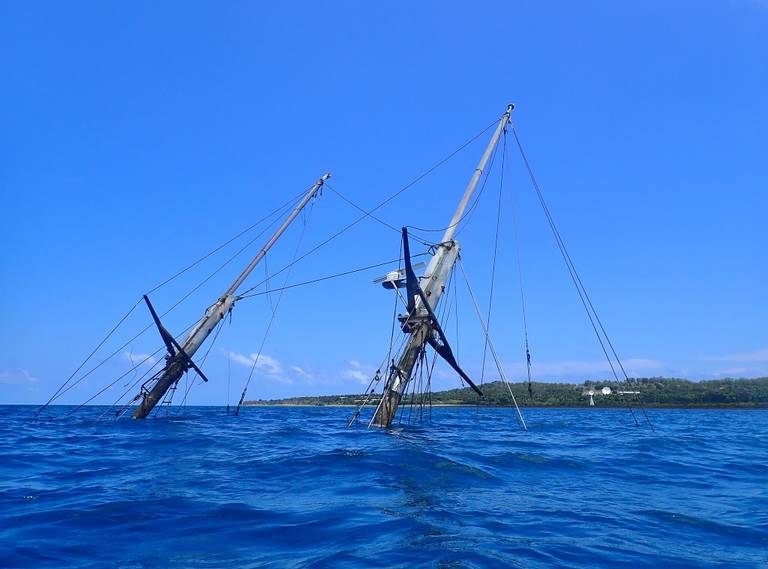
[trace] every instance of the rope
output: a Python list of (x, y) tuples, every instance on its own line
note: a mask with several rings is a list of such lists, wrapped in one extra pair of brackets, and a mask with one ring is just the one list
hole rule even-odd
[(148, 295), (154, 292), (196, 266), (240, 237), (253, 229), (271, 217), (284, 209), (289, 205), (293, 204), (296, 200), (304, 195), (309, 189), (305, 190), (267, 215), (241, 231), (231, 238), (195, 261), (185, 268), (179, 271), (159, 284), (149, 290), (146, 294)]
[[(606, 348), (601, 335), (598, 331), (599, 327), (626, 381), (629, 382), (629, 378), (593, 305), (572, 260), (546, 203), (538, 183), (533, 172), (515, 128), (512, 131), (522, 158), (538, 198), (557, 243), (559, 249), (569, 272), (602, 350), (617, 382), (620, 380)], [(655, 430), (644, 407), (640, 407), (651, 430)], [(639, 424), (633, 410), (629, 407), (636, 424)]]
[[(137, 378), (138, 372), (136, 372), (135, 377), (123, 386), (128, 388), (99, 416), (99, 420), (112, 411), (116, 405), (148, 375), (163, 361), (161, 360), (157, 361), (140, 376)], [(124, 411), (128, 407), (140, 397), (142, 393), (140, 393), (120, 409), (116, 414), (117, 419)], [(155, 354), (160, 353), (158, 352), (164, 348), (156, 350)], [(156, 375), (157, 375), (163, 371), (159, 370)], [(120, 378), (111, 384), (117, 383)], [(131, 385), (130, 381), (134, 381)], [(107, 389), (112, 386), (111, 385), (107, 387)]]
[[(148, 356), (143, 360), (134, 366), (105, 387), (92, 396), (84, 402), (69, 412), (71, 414), (82, 408), (84, 406), (113, 386), (130, 373), (135, 370), (140, 366), (145, 363), (158, 354), (165, 348), (165, 345)], [(156, 362), (145, 374), (140, 377), (138, 381), (142, 379), (160, 362)]]
[[(212, 341), (203, 357), (200, 361), (198, 367), (202, 367), (205, 363), (210, 353), (216, 342), (220, 332), (223, 327), (224, 319), (221, 319), (218, 324)], [(188, 382), (182, 402), (181, 402), (179, 411), (177, 411), (177, 415), (185, 405), (189, 393), (191, 389), (195, 385), (195, 381), (200, 377), (196, 370), (195, 374), (191, 381)]]
[[(164, 344), (145, 359), (140, 362), (130, 369), (80, 406), (76, 410), (85, 405), (97, 396), (110, 388), (131, 372), (135, 370), (141, 365), (157, 355), (166, 348)], [(107, 414), (119, 403), (126, 394), (133, 390), (140, 381), (145, 377), (159, 364), (163, 362), (163, 359), (157, 361), (143, 374), (134, 381), (115, 401), (111, 406), (100, 415), (100, 418)], [(177, 338), (188, 332), (196, 323), (196, 321), (180, 333), (176, 335)], [(140, 393), (129, 402), (127, 406), (140, 397)]]
[(230, 407), (231, 387), (231, 358), (227, 357), (228, 368), (227, 381), (227, 403), (226, 412), (229, 416)]
[[(375, 392), (376, 385), (381, 379), (381, 369), (387, 366), (387, 381), (389, 378), (391, 368), (394, 364), (392, 357), (395, 340), (395, 325), (397, 321), (397, 313), (398, 299), (403, 300), (397, 288), (394, 290), (398, 293), (393, 296), (393, 310), (391, 322), (389, 345), (387, 354), (378, 367), (376, 372), (366, 388), (365, 392), (347, 424), (349, 428), (359, 417), (361, 413), (361, 409), (366, 406), (371, 399)], [(401, 268), (403, 259), (403, 248), (402, 239), (399, 242), (398, 272)], [(400, 339), (398, 347), (394, 349), (394, 353), (399, 353), (405, 341), (405, 335)]]
[(464, 270), (463, 263), (459, 257), (459, 266), (461, 270), (470, 296), (473, 302), (477, 315), (482, 327), (492, 355), (501, 379), (507, 388), (515, 407), (520, 424), (524, 430), (528, 430), (525, 422), (515, 397), (507, 380), (502, 366), (499, 360), (494, 346), (491, 340), (487, 326), (483, 318), (481, 310), (473, 293), (466, 273)]
[[(270, 331), (276, 317), (277, 311), (282, 299), (284, 290), (280, 290), (274, 308), (271, 312), (270, 320), (264, 334), (255, 359), (251, 368), (240, 398), (234, 413), (237, 416), (245, 398), (246, 394), (256, 366), (260, 357)], [(297, 245), (294, 251), (293, 260), (288, 266), (293, 267), (296, 261), (296, 255), (297, 255), (306, 231), (307, 224), (305, 223), (302, 228)], [(288, 279), (292, 271), (289, 270), (285, 277), (283, 287), (285, 287)], [(313, 212), (315, 202), (313, 201), (310, 207), (310, 211), (307, 217)]]
[[(414, 226), (406, 226), (410, 229), (425, 232), (443, 232), (449, 229), (457, 226), (466, 219), (468, 221), (475, 210), (483, 193), (487, 182), (493, 169), (496, 154), (498, 149), (498, 144), (493, 150), (490, 161), (486, 169), (483, 173), (483, 181), (470, 206), (457, 221), (447, 226), (440, 228), (422, 228)], [(413, 237), (418, 239), (418, 235)], [(457, 230), (457, 236), (458, 234), (460, 230)], [(506, 129), (504, 131), (506, 134)]]
[[(397, 259), (387, 261), (353, 269), (346, 271), (312, 279), (310, 280), (283, 286), (278, 288), (247, 294), (238, 295), (238, 300), (260, 296), (291, 289), (341, 277), (392, 264), (400, 260)], [(411, 257), (415, 258), (427, 255), (429, 253), (420, 253)], [(253, 290), (254, 287), (247, 290)]]
[[(516, 262), (518, 273), (518, 279), (521, 307), (521, 312), (524, 336), (524, 340), (525, 356), (527, 372), (527, 383), (529, 398), (533, 400), (531, 360), (531, 356), (527, 323), (527, 314), (521, 258), (520, 249), (520, 242), (518, 228), (514, 190), (509, 192), (510, 198), (512, 222), (515, 250)], [(505, 153), (508, 151), (505, 137)]]
[[(491, 324), (492, 306), (493, 298), (495, 287), (495, 279), (501, 216), (502, 195), (502, 191), (504, 180), (504, 174), (506, 158), (506, 130), (505, 128), (503, 141), (504, 149), (502, 153), (502, 159), (500, 173), (499, 192), (497, 208), (496, 222), (490, 281), (490, 288), (487, 313), (486, 319), (489, 329)], [(481, 373), (481, 385), (483, 385), (486, 362), (488, 346), (487, 336), (484, 345)]]
[[(419, 182), (447, 162), (498, 123), (499, 121), (495, 120), (455, 150), (401, 188), (370, 210), (365, 211), (363, 215), (359, 217), (293, 261), (291, 265), (287, 265), (272, 275), (274, 277), (289, 269), (292, 265), (301, 261), (329, 243), (356, 225), (361, 221), (367, 217), (371, 217), (373, 213), (383, 207), (404, 192)], [(245, 293), (250, 292), (254, 287), (243, 292)]]
[[(103, 360), (87, 372), (66, 388), (65, 387), (75, 375), (117, 329), (141, 302), (140, 298), (131, 309), (99, 344), (70, 377), (59, 389), (55, 395), (38, 411), (37, 415), (55, 399), (62, 396), (75, 387), (119, 353), (154, 326), (152, 323), (149, 324), (110, 354)], [(239, 255), (257, 239), (267, 231), (276, 222), (273, 221), (234, 255), (201, 282), (190, 290), (178, 301), (167, 310), (159, 316), (164, 317), (176, 308)], [(163, 349), (161, 348), (154, 353), (157, 353)], [(151, 290), (156, 290), (160, 285)], [(111, 383), (108, 388), (115, 384)]]
[(141, 302), (141, 297), (118, 322), (113, 327), (74, 371), (67, 379), (48, 400), (44, 405), (39, 408), (35, 414), (35, 417), (38, 417), (42, 411), (50, 405), (61, 393), (66, 386), (113, 334), (120, 326), (132, 313)]
[[(387, 228), (392, 230), (401, 235), (401, 230), (383, 220), (356, 204), (326, 182), (325, 185), (327, 187), (336, 194), (344, 201), (353, 207)], [(425, 245), (430, 245), (432, 244), (416, 236), (413, 237)]]

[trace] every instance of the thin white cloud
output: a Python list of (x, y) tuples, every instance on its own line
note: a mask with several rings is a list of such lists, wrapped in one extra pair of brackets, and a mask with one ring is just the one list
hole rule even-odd
[(314, 379), (314, 375), (308, 372), (301, 367), (296, 365), (291, 365), (289, 369), (302, 377), (309, 380)]
[(722, 362), (745, 363), (768, 363), (768, 348), (762, 348), (750, 352), (703, 358), (705, 361)]
[[(571, 378), (577, 378), (594, 374), (612, 374), (611, 367), (607, 360), (586, 361), (582, 360), (569, 360), (546, 362), (538, 362), (534, 360), (532, 364), (532, 370), (536, 375), (546, 377)], [(667, 368), (666, 364), (658, 360), (647, 358), (628, 358), (621, 361), (629, 376), (636, 376), (661, 371)], [(521, 375), (526, 373), (525, 363), (519, 362), (505, 366), (505, 371), (511, 375)], [(487, 366), (486, 371), (496, 375), (496, 368)], [(620, 370), (614, 361), (614, 369), (620, 374)]]
[(721, 370), (715, 373), (715, 375), (720, 376), (736, 376), (746, 374), (750, 372), (750, 369), (746, 367), (732, 367), (734, 368), (729, 368)]
[(156, 358), (149, 354), (136, 353), (125, 351), (127, 352), (123, 352), (123, 356), (132, 366), (143, 365), (153, 366), (157, 362)]
[[(612, 377), (613, 373), (607, 360), (598, 360), (594, 361), (580, 360), (545, 361), (540, 362), (534, 360), (532, 366), (533, 378), (540, 380), (567, 380), (580, 381), (584, 379), (598, 379), (594, 376)], [(668, 366), (664, 362), (648, 358), (629, 358), (621, 361), (629, 377), (640, 377), (644, 375), (662, 373), (668, 370)], [(508, 381), (518, 381), (527, 374), (527, 366), (522, 362), (514, 362), (503, 366)], [(435, 377), (444, 382), (460, 381), (457, 374), (450, 368), (436, 368)], [(485, 381), (493, 381), (498, 379), (499, 374), (492, 361), (486, 364), (485, 373)], [(480, 379), (480, 366), (470, 366), (464, 368), (473, 379)], [(614, 363), (614, 367), (617, 373), (621, 374), (619, 367)]]
[(373, 375), (373, 368), (362, 364), (356, 360), (349, 360), (348, 363), (349, 367), (341, 371), (341, 377), (357, 381), (363, 385), (368, 385)]
[(13, 370), (0, 370), (0, 384), (9, 385), (25, 385), (29, 387), (36, 385), (39, 381), (39, 379), (31, 374), (27, 369), (20, 368)]
[(254, 367), (269, 379), (284, 383), (293, 383), (289, 378), (284, 377), (284, 367), (282, 363), (276, 359), (265, 354), (260, 354), (253, 353), (248, 356), (235, 352), (229, 351), (227, 354), (230, 360), (245, 367), (250, 368)]
[(249, 357), (232, 351), (226, 353), (231, 361), (244, 366), (249, 367), (253, 366), (253, 360)]
[(37, 391), (37, 385), (40, 380), (23, 367), (18, 369), (10, 370), (0, 370), (0, 385), (16, 385), (25, 386), (30, 391)]
[(342, 371), (342, 376), (349, 379), (353, 379), (359, 381), (362, 385), (367, 385), (370, 380), (370, 377), (358, 369), (346, 369)]

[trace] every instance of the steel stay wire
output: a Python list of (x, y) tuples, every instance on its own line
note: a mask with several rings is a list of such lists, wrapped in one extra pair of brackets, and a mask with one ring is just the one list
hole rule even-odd
[[(510, 183), (510, 189), (509, 193), (510, 199), (512, 224), (515, 249), (516, 262), (518, 273), (518, 280), (520, 296), (522, 322), (523, 326), (525, 354), (526, 359), (527, 377), (529, 397), (533, 400), (531, 357), (527, 321), (527, 314), (522, 267), (520, 248), (520, 242), (515, 201), (515, 194)], [(509, 149), (505, 145), (505, 152)]]
[[(401, 230), (369, 212), (345, 196), (326, 182), (325, 185), (327, 187), (336, 194), (344, 201), (353, 207), (384, 226), (399, 234), (401, 233)], [(413, 238), (425, 245), (431, 245), (433, 244), (417, 236)]]
[[(114, 333), (142, 301), (141, 297), (132, 307), (118, 322), (70, 376), (57, 390), (51, 398), (37, 410), (35, 417), (39, 416), (42, 411), (56, 399), (65, 394), (110, 360), (132, 342), (152, 328), (152, 324), (148, 325), (69, 386), (67, 387), (69, 383), (82, 368)], [(295, 202), (295, 198), (265, 217), (209, 253), (162, 283), (151, 289), (148, 294), (160, 288), (224, 247), (272, 216), (284, 210)], [(172, 311), (238, 256), (271, 227), (277, 221), (273, 221), (263, 230), (223, 264), (201, 282), (187, 293), (169, 309), (162, 313), (161, 317), (166, 315)]]
[[(293, 261), (290, 266), (300, 261), (316, 251), (367, 217), (372, 217), (376, 219), (372, 214), (420, 181), (451, 159), (481, 136), (497, 122), (495, 120), (459, 147), (376, 206), (371, 210), (365, 212), (363, 216), (358, 218), (309, 251)], [(54, 400), (68, 391), (83, 380), (122, 350), (127, 345), (151, 328), (150, 324), (124, 345), (117, 349), (68, 388), (64, 389), (72, 379), (103, 345), (140, 303), (140, 298), (136, 303), (97, 346), (49, 400), (37, 411), (36, 416)], [(273, 215), (287, 206), (281, 206), (251, 226), (240, 232), (220, 246), (211, 251), (188, 266), (149, 290), (148, 294), (157, 290), (217, 252)], [(254, 241), (251, 241), (223, 265), (197, 286), (193, 289), (161, 316), (165, 315), (186, 299), (238, 255)], [(289, 265), (274, 273), (273, 277), (287, 270)], [(285, 204), (292, 204), (297, 198), (293, 198)], [(246, 293), (253, 289), (247, 289)]]
[[(489, 330), (490, 330), (495, 281), (499, 238), (501, 217), (502, 193), (505, 169), (507, 140), (506, 139), (506, 129), (504, 129), (502, 159), (500, 167), (499, 193), (497, 206), (495, 232), (490, 281), (490, 287), (486, 320)], [(487, 336), (484, 343), (481, 373), (481, 385), (483, 384), (486, 364), (488, 345), (488, 340)]]
[[(443, 165), (489, 130), (492, 127), (499, 122), (495, 120), (455, 150), (391, 195), (373, 208), (367, 211), (362, 215), (293, 261), (293, 263), (284, 267), (272, 274), (273, 278), (288, 269), (292, 265), (301, 261), (338, 237), (381, 208), (409, 189)], [(259, 283), (242, 293), (245, 294), (264, 283)]]
[(222, 249), (240, 237), (258, 226), (273, 216), (284, 210), (289, 206), (293, 204), (309, 190), (309, 186), (305, 191), (292, 198), (265, 216), (248, 227), (242, 230), (225, 242), (215, 248), (186, 267), (165, 280), (145, 293), (148, 295), (154, 292), (175, 279)]
[[(262, 352), (270, 331), (276, 317), (277, 311), (282, 299), (284, 291), (282, 289), (278, 295), (277, 300), (271, 312), (271, 316), (261, 342), (259, 349), (255, 358), (234, 413), (235, 416), (239, 415), (239, 411), (243, 403), (251, 380), (256, 367), (261, 357)], [(304, 223), (294, 253), (294, 260), (287, 266), (292, 267), (295, 265), (295, 258), (298, 252), (306, 232), (307, 223)], [(314, 209), (315, 199), (313, 201), (306, 219), (308, 219)], [(284, 279), (284, 287), (290, 277), (291, 271), (289, 270)]]
[[(224, 319), (221, 319), (218, 324), (212, 340), (198, 366), (198, 367), (202, 367), (205, 363), (210, 353), (216, 342), (223, 327)], [(181, 409), (185, 406), (187, 398), (192, 388), (195, 384), (195, 381), (199, 378), (199, 374), (195, 369), (195, 375), (186, 387), (183, 399), (179, 406), (180, 408), (175, 415), (178, 415)], [(228, 363), (230, 358), (228, 356)]]
[[(397, 259), (387, 261), (361, 267), (308, 280), (297, 283), (290, 284), (285, 286), (244, 295), (238, 295), (238, 300), (267, 295), (278, 292), (337, 278), (360, 272), (393, 264), (399, 261)], [(425, 252), (416, 255), (412, 255), (412, 258), (416, 258), (429, 255), (429, 253)]]
[[(489, 164), (483, 172), (483, 180), (479, 190), (474, 198), (472, 203), (469, 207), (457, 221), (447, 226), (440, 228), (423, 228), (411, 225), (405, 226), (416, 231), (429, 232), (443, 232), (449, 229), (457, 226), (461, 223), (466, 220), (466, 224), (457, 230), (456, 235), (466, 227), (482, 196), (488, 180), (492, 172), (498, 148), (498, 144), (492, 152)], [(503, 132), (506, 136), (506, 127)], [(414, 237), (418, 239), (419, 236)]]
[(482, 316), (482, 312), (470, 285), (469, 280), (460, 257), (459, 256), (458, 263), (465, 281), (469, 295), (473, 303), (477, 315), (488, 343), (492, 357), (499, 373), (500, 378), (507, 388), (512, 400), (517, 413), (517, 417), (523, 429), (527, 431), (528, 429), (517, 402), (507, 379), (491, 338), (486, 324)]
[[(611, 358), (609, 356), (597, 327), (599, 327), (626, 381), (629, 382), (629, 378), (598, 315), (580, 278), (547, 205), (523, 148), (523, 147), (515, 128), (513, 126), (512, 131), (525, 166), (535, 191), (549, 224), (570, 274), (597, 338), (617, 382), (619, 380)], [(644, 407), (640, 405), (641, 410), (651, 431), (655, 430)], [(630, 405), (629, 407), (636, 424), (640, 425)]]

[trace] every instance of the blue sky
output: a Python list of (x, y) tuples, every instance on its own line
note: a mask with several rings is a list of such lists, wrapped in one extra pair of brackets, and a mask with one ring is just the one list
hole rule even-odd
[[(0, 189), (3, 215), (0, 272), (0, 403), (43, 402), (141, 294), (301, 191), (329, 169), (332, 186), (362, 206), (374, 206), (500, 116), (509, 100), (515, 102), (514, 122), (577, 267), (630, 374), (702, 378), (768, 375), (766, 235), (768, 92), (768, 6), (764, 1), (621, 2), (339, 3), (185, 3), (3, 2), (0, 8)], [(608, 377), (607, 368), (513, 146), (509, 146), (492, 334), (511, 379), (522, 373), (522, 333), (511, 205), (514, 195), (535, 377), (549, 381)], [(383, 269), (286, 292), (249, 391), (252, 398), (359, 391), (388, 349), (392, 294), (370, 283)], [(205, 367), (212, 382), (191, 391), (190, 403), (218, 404), (237, 397), (268, 322), (269, 300), (259, 297), (242, 301), (214, 346)], [(445, 226), (487, 140), (485, 136), (378, 213), (393, 225)], [(398, 257), (398, 235), (368, 220), (294, 268), (290, 283)], [(496, 167), (471, 222), (459, 235), (473, 288), (486, 305), (499, 179)], [(129, 358), (156, 350), (159, 340), (152, 330), (61, 399), (67, 403), (80, 402), (130, 368)], [(356, 217), (357, 212), (331, 192), (324, 193), (307, 220), (302, 252)], [(243, 255), (167, 316), (168, 327), (178, 332), (202, 313), (249, 260)], [(466, 291), (457, 288), (458, 336), (454, 341), (463, 365), (476, 376), (481, 368), (482, 340)], [(227, 256), (213, 258), (152, 295), (159, 310), (167, 309)], [(268, 257), (269, 271), (289, 262), (304, 225), (299, 221)], [(115, 338), (125, 340), (150, 321), (140, 306)], [(437, 368), (436, 387), (459, 385), (449, 370)], [(96, 401), (113, 402), (122, 383)], [(259, 267), (252, 285), (265, 275)]]

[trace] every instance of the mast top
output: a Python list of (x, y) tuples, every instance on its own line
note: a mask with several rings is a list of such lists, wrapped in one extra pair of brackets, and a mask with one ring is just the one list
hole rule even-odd
[(506, 126), (510, 121), (510, 117), (511, 113), (514, 108), (514, 104), (510, 103), (501, 118), (488, 145), (465, 190), (465, 192), (443, 236), (442, 241), (444, 243), (452, 240), (458, 225), (462, 218), (469, 201), (495, 147), (501, 135), (505, 130)]
[(220, 298), (219, 302), (221, 302), (227, 297), (234, 294), (260, 261), (307, 204), (321, 189), (325, 181), (331, 177), (330, 172), (326, 172), (318, 180), (306, 193), (283, 223), (250, 263), (227, 290)]

